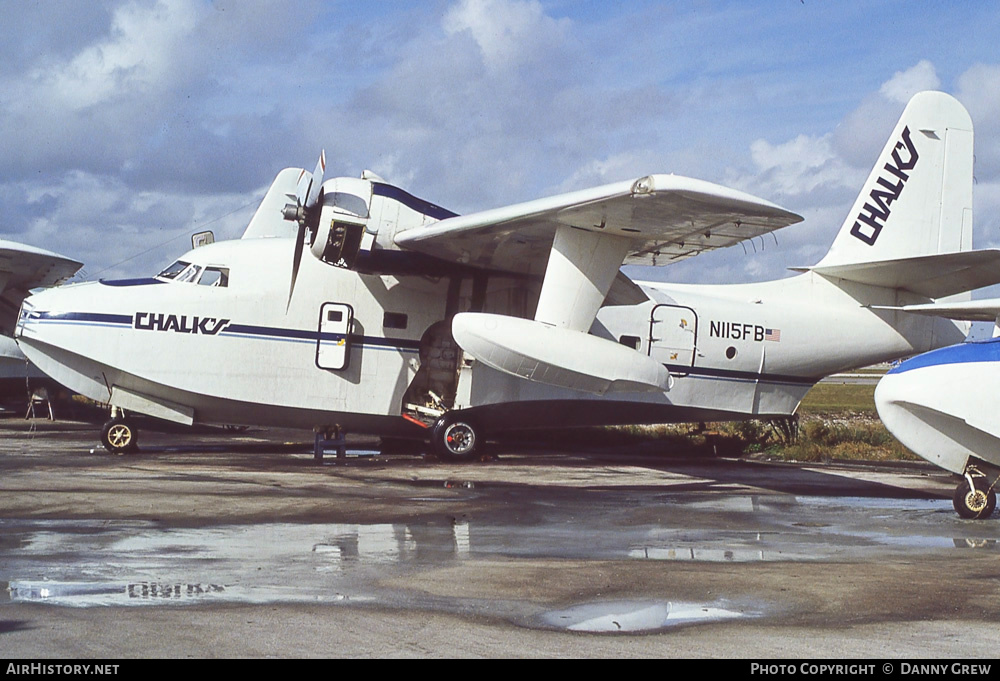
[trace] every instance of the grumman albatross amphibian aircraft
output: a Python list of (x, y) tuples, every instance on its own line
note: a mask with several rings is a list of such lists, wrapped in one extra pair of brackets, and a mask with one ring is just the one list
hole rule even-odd
[(290, 168), (279, 173), (241, 239), (194, 248), (154, 277), (68, 285), (30, 296), (20, 311), (16, 339), (38, 367), (71, 389), (115, 408), (102, 436), (111, 451), (133, 450), (139, 435), (124, 413), (137, 412), (181, 423), (255, 424), (374, 433), (428, 440), (439, 456), (451, 460), (476, 459), (483, 441), (514, 429), (581, 425), (732, 420), (789, 416), (812, 385), (829, 374), (958, 342), (966, 335), (966, 324), (876, 307), (932, 302), (1000, 281), (1000, 251), (971, 251), (973, 126), (963, 105), (942, 92), (923, 92), (909, 102), (825, 258), (790, 278), (751, 285), (686, 285), (632, 281), (619, 270), (623, 264), (666, 265), (797, 223), (802, 218), (766, 200), (704, 181), (671, 175), (652, 175), (462, 216), (416, 197), (372, 174), (323, 181), (324, 155), (313, 172)]

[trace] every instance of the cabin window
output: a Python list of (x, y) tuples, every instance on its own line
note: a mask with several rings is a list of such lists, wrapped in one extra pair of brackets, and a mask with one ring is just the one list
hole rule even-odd
[(641, 340), (639, 336), (624, 335), (619, 338), (619, 343), (626, 346), (630, 347), (636, 350), (639, 350), (641, 345)]
[(383, 320), (383, 327), (391, 329), (406, 329), (408, 321), (407, 315), (403, 313), (385, 312)]
[(329, 310), (327, 313), (327, 322), (341, 322), (343, 319), (343, 312), (340, 310)]

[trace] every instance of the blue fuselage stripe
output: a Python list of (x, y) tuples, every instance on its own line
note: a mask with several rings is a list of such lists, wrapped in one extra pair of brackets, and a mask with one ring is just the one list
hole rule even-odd
[(28, 320), (62, 321), (77, 322), (93, 322), (111, 324), (126, 324), (131, 325), (133, 319), (131, 315), (126, 315), (99, 313), (91, 313), (69, 312), (60, 313), (46, 312), (38, 312), (32, 311)]
[(887, 374), (895, 374), (931, 366), (979, 362), (995, 362), (1000, 361), (1000, 338), (981, 341), (964, 343), (928, 352), (905, 361), (890, 370)]
[[(314, 330), (306, 330), (239, 324), (231, 324), (217, 335), (259, 339), (264, 340), (313, 343), (320, 342), (339, 342), (345, 338), (345, 334), (325, 333)], [(133, 328), (133, 317), (129, 315), (72, 312), (58, 313), (33, 311), (25, 322), (29, 324), (34, 322), (41, 323), (69, 324), (81, 326), (101, 326), (111, 328), (125, 326)], [(414, 351), (419, 350), (419, 340), (350, 334), (346, 337), (350, 343), (378, 349)]]
[(457, 216), (458, 214), (442, 207), (419, 198), (393, 185), (377, 182), (372, 182), (372, 194), (393, 199), (417, 212), (439, 220)]

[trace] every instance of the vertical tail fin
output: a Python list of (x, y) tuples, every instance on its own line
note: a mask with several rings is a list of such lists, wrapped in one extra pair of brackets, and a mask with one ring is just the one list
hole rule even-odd
[(971, 250), (972, 230), (973, 127), (969, 114), (956, 99), (942, 92), (927, 91), (916, 94), (907, 105), (830, 249), (816, 269)]

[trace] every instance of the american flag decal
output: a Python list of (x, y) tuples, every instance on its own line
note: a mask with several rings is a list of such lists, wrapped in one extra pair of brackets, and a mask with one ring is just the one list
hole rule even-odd
[(780, 336), (781, 334), (780, 329), (772, 328), (765, 328), (764, 341), (771, 341), (780, 342)]

